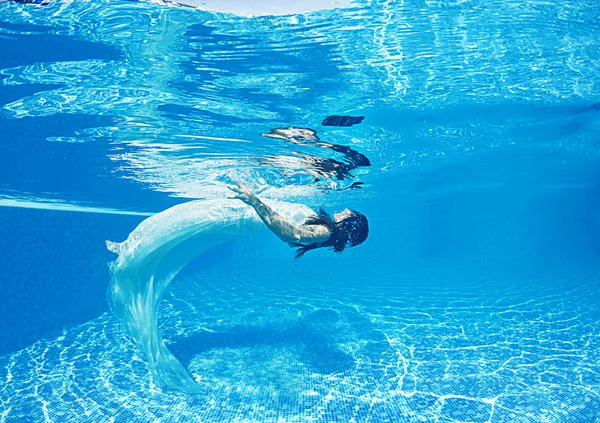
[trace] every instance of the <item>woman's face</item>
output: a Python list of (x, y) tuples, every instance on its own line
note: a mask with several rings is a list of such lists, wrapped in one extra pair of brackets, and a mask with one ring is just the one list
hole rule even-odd
[(346, 209), (342, 211), (334, 214), (334, 220), (337, 222), (339, 222), (352, 216), (352, 212), (348, 209)]

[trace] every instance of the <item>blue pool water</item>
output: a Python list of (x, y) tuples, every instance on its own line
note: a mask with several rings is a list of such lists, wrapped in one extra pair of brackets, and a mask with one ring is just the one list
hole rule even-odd
[[(192, 8), (159, 2), (94, 0), (51, 2), (43, 6), (0, 0), (0, 422), (600, 422), (600, 185), (600, 20), (600, 2), (582, 0), (561, 2), (452, 0), (350, 1), (327, 10), (284, 10), (273, 16), (264, 11), (269, 2), (244, 3), (244, 14), (230, 14), (232, 1)], [(188, 200), (230, 197), (227, 185), (238, 178), (247, 181), (261, 197), (338, 211), (351, 206), (368, 216), (371, 234), (365, 243), (338, 254), (318, 249), (295, 261), (293, 251), (266, 230), (230, 240), (196, 257), (173, 281), (159, 305), (159, 329), (169, 349), (197, 383), (198, 393), (187, 393), (156, 383), (144, 354), (108, 306), (109, 264), (114, 259), (104, 241), (122, 241), (147, 217)], [(262, 135), (286, 126), (315, 129), (320, 140), (290, 140)], [(365, 117), (352, 127), (323, 125), (331, 115)]]

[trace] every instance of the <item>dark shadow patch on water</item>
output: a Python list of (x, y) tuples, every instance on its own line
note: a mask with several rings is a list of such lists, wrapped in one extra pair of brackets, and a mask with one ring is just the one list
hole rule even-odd
[[(23, 193), (50, 193), (62, 200), (69, 200), (76, 202), (81, 199), (110, 207), (145, 211), (137, 205), (152, 205), (151, 211), (161, 210), (180, 202), (148, 189), (141, 189), (133, 182), (121, 179), (109, 178), (110, 170), (119, 165), (110, 158), (111, 145), (101, 139), (85, 143), (47, 142), (48, 137), (68, 137), (92, 128), (114, 125), (114, 118), (109, 116), (95, 116), (72, 114), (60, 114), (54, 116), (14, 119), (0, 119), (0, 189), (7, 187), (19, 197)], [(93, 199), (90, 199), (90, 187), (93, 187)], [(73, 181), (79, 181), (74, 186)], [(68, 193), (64, 188), (69, 187)]]
[[(115, 216), (106, 214), (80, 213), (22, 208), (0, 207), (0, 244), (3, 277), (0, 277), (0, 286), (4, 292), (10, 292), (0, 308), (0, 355), (18, 350), (44, 337), (52, 337), (68, 326), (82, 323), (94, 318), (108, 309), (105, 294), (109, 278), (107, 263), (116, 258), (105, 249), (105, 239), (123, 240), (144, 217), (138, 216)], [(161, 193), (141, 189), (130, 181), (108, 177), (115, 164), (109, 157), (110, 145), (101, 141), (77, 144), (46, 141), (47, 136), (68, 136), (83, 129), (114, 124), (111, 117), (64, 114), (45, 117), (14, 119), (0, 119), (0, 195), (36, 202), (36, 193), (44, 199), (57, 199), (78, 205), (82, 201), (95, 205), (143, 211), (139, 205), (157, 210), (169, 207), (180, 200), (168, 198)]]
[(54, 84), (28, 84), (24, 85), (14, 85), (0, 86), (0, 106), (2, 106), (25, 97), (27, 97), (39, 92), (49, 91), (62, 88), (66, 85)]
[[(342, 349), (342, 345), (355, 344), (360, 350), (363, 364), (372, 360), (375, 366), (382, 360), (397, 359), (396, 352), (391, 347), (384, 334), (374, 329), (371, 321), (356, 310), (348, 308), (338, 309), (320, 309), (304, 316), (292, 323), (276, 323), (261, 326), (243, 325), (232, 326), (217, 332), (199, 332), (185, 338), (176, 339), (169, 347), (175, 356), (188, 368), (194, 358), (211, 350), (226, 349), (270, 347), (284, 349), (297, 357), (297, 362), (305, 365), (310, 372), (323, 375), (344, 374), (355, 371), (357, 364), (356, 359)], [(372, 377), (385, 377), (385, 368), (377, 368), (370, 373)]]
[(252, 326), (234, 326), (223, 332), (201, 332), (181, 340), (169, 347), (176, 356), (187, 366), (196, 355), (215, 349), (228, 348), (242, 348), (263, 346), (282, 347), (288, 347), (300, 356), (299, 360), (307, 365), (314, 373), (325, 374), (341, 373), (352, 370), (355, 364), (352, 357), (341, 351), (336, 345), (335, 333), (337, 318), (337, 313), (333, 316), (327, 311), (318, 311), (295, 324), (287, 327), (277, 326), (268, 327)]
[(359, 124), (364, 120), (364, 116), (347, 116), (334, 115), (328, 116), (322, 121), (322, 126), (329, 126), (348, 127)]
[(109, 309), (105, 295), (109, 278), (107, 263), (115, 257), (106, 250), (104, 243), (105, 239), (120, 239), (142, 219), (137, 216), (118, 216), (88, 213), (67, 213), (60, 211), (0, 207), (0, 246), (3, 274), (0, 278), (0, 289), (10, 294), (4, 296), (0, 310), (0, 355), (19, 350), (44, 337), (51, 340), (67, 327), (87, 322)]
[(2, 21), (0, 21), (0, 30), (5, 29), (5, 30), (16, 31), (24, 33), (31, 33), (31, 32), (35, 33), (48, 32), (54, 29), (54, 28), (48, 26), (38, 25), (21, 24)]
[(596, 112), (600, 111), (600, 102), (597, 102), (590, 105), (582, 107), (576, 110), (576, 113), (579, 114), (589, 112)]
[[(105, 165), (98, 157), (103, 157), (108, 147), (99, 143), (78, 144), (66, 143), (49, 143), (45, 138), (56, 136), (68, 136), (87, 128), (105, 126), (114, 123), (111, 117), (63, 114), (54, 116), (16, 119), (0, 119), (0, 156), (4, 166), (0, 167), (0, 179), (15, 191), (32, 192), (59, 192), (58, 186), (70, 186), (74, 179), (80, 179), (90, 172), (90, 168), (96, 171), (93, 175), (100, 174)], [(43, 180), (34, 181), (31, 177), (31, 169), (36, 169), (36, 174), (44, 176)], [(87, 193), (90, 186), (82, 186), (81, 189)]]
[[(118, 49), (105, 44), (83, 41), (70, 37), (46, 33), (42, 34), (19, 34), (18, 40), (12, 39), (0, 38), (0, 68), (8, 68), (35, 64), (43, 62), (80, 61), (92, 59), (115, 60), (123, 59), (123, 55)], [(36, 26), (30, 30), (40, 30)], [(0, 27), (8, 25), (3, 22)], [(45, 31), (45, 27), (39, 27)]]

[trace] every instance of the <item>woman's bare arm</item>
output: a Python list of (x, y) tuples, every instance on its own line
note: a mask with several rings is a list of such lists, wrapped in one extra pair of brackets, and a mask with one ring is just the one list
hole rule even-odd
[(294, 226), (255, 196), (247, 185), (238, 182), (238, 187), (230, 187), (230, 189), (238, 194), (234, 197), (243, 201), (247, 204), (253, 207), (259, 216), (271, 231), (283, 241), (287, 243), (310, 244), (322, 242), (326, 241), (330, 236), (328, 228), (322, 225)]

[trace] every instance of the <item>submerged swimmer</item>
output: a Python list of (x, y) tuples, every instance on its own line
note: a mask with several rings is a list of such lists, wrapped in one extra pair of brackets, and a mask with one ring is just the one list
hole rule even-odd
[(161, 386), (167, 386), (191, 393), (202, 392), (207, 388), (198, 383), (167, 347), (159, 331), (159, 306), (169, 284), (190, 261), (214, 247), (232, 239), (253, 233), (264, 228), (264, 224), (283, 241), (298, 249), (295, 257), (300, 257), (308, 251), (318, 248), (330, 248), (337, 252), (364, 242), (368, 235), (368, 221), (362, 214), (349, 210), (334, 214), (333, 218), (322, 211), (318, 214), (305, 205), (276, 201), (260, 201), (246, 184), (238, 184), (231, 188), (236, 194), (234, 199), (197, 200), (179, 204), (147, 218), (136, 227), (123, 242), (107, 242), (107, 248), (119, 256), (109, 264), (111, 280), (107, 293), (110, 306), (126, 330), (146, 356), (153, 379)]
[(294, 226), (264, 203), (253, 193), (248, 185), (238, 182), (236, 187), (230, 187), (237, 195), (233, 197), (242, 201), (253, 208), (261, 219), (270, 230), (283, 241), (287, 243), (292, 247), (298, 247), (295, 258), (300, 258), (308, 251), (319, 248), (329, 248), (336, 252), (341, 252), (348, 246), (352, 247), (361, 244), (366, 240), (369, 231), (367, 218), (362, 214), (354, 210), (346, 209), (333, 215), (333, 218), (322, 209), (320, 209), (318, 215), (308, 218), (302, 225)]

